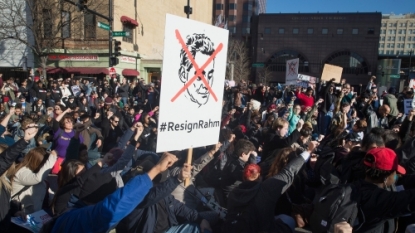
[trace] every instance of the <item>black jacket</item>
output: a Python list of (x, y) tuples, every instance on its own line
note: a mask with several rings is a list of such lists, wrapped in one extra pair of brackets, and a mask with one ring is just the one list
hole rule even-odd
[[(248, 183), (241, 185), (230, 193), (228, 203), (228, 212), (225, 224), (225, 232), (276, 232), (287, 232), (286, 225), (274, 220), (274, 208), (281, 195), (289, 188), (293, 181), (295, 176), (301, 168), (305, 162), (302, 157), (297, 157), (290, 161), (283, 170), (276, 175), (260, 183), (259, 187)], [(236, 224), (232, 216), (236, 216), (239, 213), (243, 215), (239, 220), (242, 225)]]
[[(5, 189), (4, 184), (0, 192), (0, 228), (1, 232), (8, 232), (9, 227), (10, 225), (10, 221), (11, 215), (18, 211), (17, 206), (11, 205), (10, 198), (11, 200), (11, 195), (10, 191)], [(21, 139), (8, 148), (2, 153), (0, 155), (0, 176), (8, 170), (13, 163), (23, 150), (27, 147), (28, 143), (23, 139)]]
[(164, 182), (152, 188), (142, 202), (126, 217), (119, 223), (116, 229), (119, 232), (131, 233), (134, 232), (154, 232), (157, 221), (157, 202), (164, 202), (168, 218), (169, 227), (178, 225), (182, 223), (180, 220), (190, 222), (196, 222), (200, 223), (202, 219), (196, 210), (191, 209), (185, 206), (185, 204), (180, 202), (173, 197), (171, 193), (180, 183), (176, 177), (170, 177)]
[(406, 214), (415, 213), (415, 189), (410, 189), (398, 192), (392, 192), (379, 188), (377, 185), (361, 180), (356, 182), (357, 186), (359, 187), (358, 191), (359, 195), (359, 207), (364, 216), (365, 221), (358, 230), (353, 230), (353, 232), (362, 233), (382, 232), (387, 233), (391, 233), (395, 232), (395, 228), (394, 219)]
[(250, 164), (255, 163), (255, 159), (254, 156), (250, 156), (248, 162), (245, 162), (235, 155), (234, 155), (232, 159), (229, 160), (222, 172), (221, 185), (222, 190), (225, 196), (227, 197), (232, 190), (240, 184), (242, 183), (243, 176), (243, 172), (246, 165)]
[(275, 134), (276, 133), (271, 133), (264, 139), (264, 143), (262, 161), (264, 161), (267, 157), (271, 155), (271, 154), (274, 150), (289, 147), (295, 142), (298, 141), (298, 140), (300, 136), (300, 132), (296, 129), (287, 137), (281, 137)]

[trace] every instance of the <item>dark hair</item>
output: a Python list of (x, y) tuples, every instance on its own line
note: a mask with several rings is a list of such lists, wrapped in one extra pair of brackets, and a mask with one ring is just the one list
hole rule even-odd
[(84, 165), (81, 161), (75, 160), (74, 159), (72, 160), (66, 161), (62, 164), (61, 169), (58, 174), (58, 188), (60, 189), (76, 176), (76, 172), (77, 172), (79, 166), (84, 166)]
[(304, 137), (310, 137), (308, 136), (312, 135), (313, 129), (309, 127), (303, 127), (300, 132), (300, 135)]
[(62, 130), (64, 129), (65, 125), (65, 121), (68, 120), (72, 121), (73, 123), (73, 117), (69, 115), (65, 114), (65, 117), (64, 115), (60, 121), (59, 120), (59, 125)]
[(246, 154), (247, 154), (251, 151), (255, 150), (255, 147), (253, 143), (248, 140), (244, 139), (239, 139), (241, 140), (238, 140), (235, 146), (235, 148), (234, 153), (236, 157), (240, 157), (243, 153)]
[(296, 153), (294, 149), (290, 147), (287, 147), (280, 150), (276, 150), (272, 153), (271, 157), (275, 157), (275, 158), (271, 166), (267, 176), (269, 178), (277, 174), (288, 164), (289, 160), (295, 157), (296, 157)]
[(401, 144), (401, 140), (398, 134), (395, 132), (391, 130), (385, 130), (385, 132), (383, 135), (383, 139), (386, 147), (390, 149), (394, 150), (400, 147), (402, 143)]
[(379, 183), (383, 183), (387, 177), (391, 175), (394, 171), (386, 171), (374, 168), (368, 167), (366, 167), (365, 171), (367, 179), (368, 177), (372, 182)]
[(373, 129), (375, 129), (374, 127), (368, 134), (364, 135), (361, 146), (363, 150), (367, 151), (370, 147), (372, 144), (376, 144), (377, 147), (381, 147), (385, 145), (384, 140), (382, 137), (382, 134), (379, 134), (379, 131)]

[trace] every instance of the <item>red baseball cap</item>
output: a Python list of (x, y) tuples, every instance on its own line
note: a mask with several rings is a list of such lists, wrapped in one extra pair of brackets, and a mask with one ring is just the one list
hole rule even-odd
[(374, 168), (385, 171), (395, 171), (400, 174), (404, 175), (406, 172), (405, 168), (404, 168), (398, 164), (398, 157), (397, 157), (395, 152), (392, 150), (388, 148), (375, 148), (368, 151), (364, 159), (364, 163), (366, 166)]

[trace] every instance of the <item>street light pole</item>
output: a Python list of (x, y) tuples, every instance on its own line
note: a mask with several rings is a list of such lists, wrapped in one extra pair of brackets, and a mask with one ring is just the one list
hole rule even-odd
[(113, 0), (109, 0), (109, 29), (110, 27), (109, 32), (109, 67), (113, 67), (112, 60), (112, 45), (113, 35), (112, 31), (113, 17)]

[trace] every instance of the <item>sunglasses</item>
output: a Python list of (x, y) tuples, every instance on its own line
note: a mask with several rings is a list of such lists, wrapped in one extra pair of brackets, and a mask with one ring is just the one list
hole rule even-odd
[(119, 123), (119, 121), (118, 121), (114, 121), (112, 122)]

